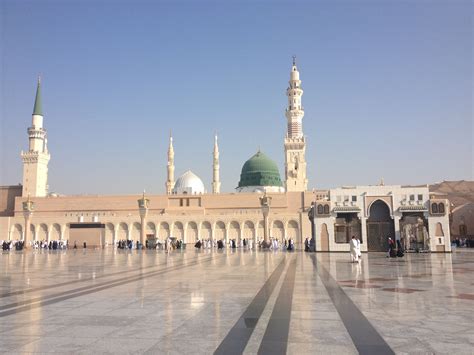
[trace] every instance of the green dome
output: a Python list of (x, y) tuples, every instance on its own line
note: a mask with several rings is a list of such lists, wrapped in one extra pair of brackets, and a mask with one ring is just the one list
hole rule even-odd
[(270, 159), (264, 154), (259, 151), (247, 161), (246, 161), (242, 168), (238, 188), (250, 186), (274, 186), (283, 187), (278, 168), (275, 162)]

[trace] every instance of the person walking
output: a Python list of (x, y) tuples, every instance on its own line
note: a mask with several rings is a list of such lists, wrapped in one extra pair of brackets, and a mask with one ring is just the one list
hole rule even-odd
[(358, 264), (358, 253), (357, 248), (358, 244), (356, 239), (355, 236), (352, 236), (352, 238), (350, 242), (350, 252), (351, 262), (357, 262)]
[(395, 246), (395, 244), (392, 238), (390, 237), (388, 237), (388, 253), (387, 257), (389, 258), (392, 257), (396, 257)]
[(356, 248), (358, 259), (359, 260), (361, 260), (361, 243), (359, 238), (356, 238), (357, 244), (357, 248)]
[(172, 248), (171, 242), (171, 238), (169, 236), (166, 241), (166, 252), (169, 253), (171, 252)]

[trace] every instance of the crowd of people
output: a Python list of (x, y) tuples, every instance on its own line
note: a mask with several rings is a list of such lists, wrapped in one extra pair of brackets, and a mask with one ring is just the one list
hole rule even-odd
[(2, 249), (3, 251), (16, 250), (22, 250), (24, 247), (24, 242), (22, 241), (7, 241), (3, 240), (2, 242), (1, 240)]
[[(51, 240), (48, 242), (47, 240), (37, 241), (36, 240), (28, 243), (28, 247), (33, 249), (52, 250), (60, 250), (68, 248), (68, 241), (60, 240)], [(5, 240), (0, 242), (3, 251), (16, 250), (23, 250), (25, 246), (24, 241), (20, 240), (13, 240), (7, 241)]]
[[(238, 241), (236, 239), (222, 240), (205, 239), (197, 241), (194, 246), (198, 249), (224, 249), (227, 245), (227, 248), (232, 249), (238, 248), (248, 250), (260, 249), (264, 247), (264, 238), (257, 238), (256, 243), (253, 239), (243, 238)], [(163, 241), (155, 240), (154, 242), (147, 240), (145, 244), (145, 249), (159, 249), (169, 251), (176, 249), (184, 249), (185, 245), (183, 241), (172, 237), (168, 237)], [(31, 241), (28, 248), (43, 250), (61, 250), (70, 248), (68, 240), (43, 240), (39, 241)], [(276, 238), (270, 238), (269, 243), (269, 249), (274, 251), (281, 250), (286, 250), (290, 251), (294, 250), (294, 242), (292, 238), (285, 239), (281, 242)], [(119, 240), (116, 244), (117, 248), (130, 250), (135, 249), (143, 249), (143, 245), (140, 241), (126, 240)], [(23, 241), (17, 240), (15, 241), (0, 241), (3, 251), (16, 250), (22, 250), (25, 246)], [(75, 249), (79, 248), (77, 241), (74, 241), (72, 248)], [(87, 248), (86, 241), (79, 247)]]
[[(254, 239), (243, 238), (238, 241), (235, 239), (229, 239), (227, 244), (228, 248), (233, 249), (239, 248), (248, 250), (252, 250), (256, 248), (260, 249), (264, 246), (264, 242), (263, 238), (257, 238), (256, 245), (253, 240)], [(220, 249), (224, 249), (225, 245), (225, 240), (214, 240), (209, 239), (205, 240), (199, 240), (194, 244), (195, 248), (200, 249), (210, 249), (215, 248)], [(290, 238), (285, 240), (281, 244), (277, 238), (270, 238), (269, 245), (269, 250), (294, 250), (294, 241)]]

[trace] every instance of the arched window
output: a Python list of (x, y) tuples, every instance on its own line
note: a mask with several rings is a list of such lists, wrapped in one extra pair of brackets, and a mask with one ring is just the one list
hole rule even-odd
[(324, 208), (324, 214), (329, 214), (329, 205), (325, 205)]
[(317, 207), (317, 213), (321, 215), (322, 213), (323, 215), (323, 205), (319, 204)]
[(435, 203), (434, 202), (431, 206), (432, 212), (434, 214), (438, 213), (438, 205)]
[(439, 213), (440, 213), (444, 214), (445, 212), (445, 208), (444, 203), (439, 203), (438, 206)]

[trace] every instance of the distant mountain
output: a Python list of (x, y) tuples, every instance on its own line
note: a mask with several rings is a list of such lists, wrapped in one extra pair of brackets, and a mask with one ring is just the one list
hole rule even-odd
[(451, 203), (455, 206), (459, 206), (470, 203), (474, 203), (474, 181), (459, 180), (461, 181), (443, 181), (443, 182), (430, 185), (430, 192), (434, 192), (446, 194)]

